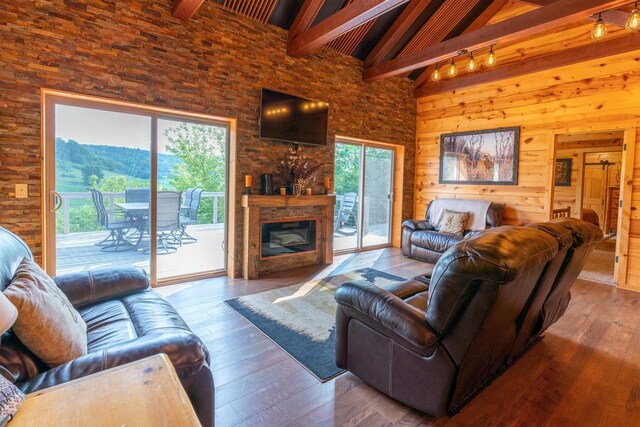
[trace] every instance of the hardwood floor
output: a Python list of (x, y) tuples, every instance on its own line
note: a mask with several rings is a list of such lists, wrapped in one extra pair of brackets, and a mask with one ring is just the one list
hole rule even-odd
[(275, 345), (251, 324), (222, 302), (226, 299), (302, 282), (312, 277), (370, 267), (408, 278), (423, 271), (426, 264), (402, 257), (397, 248), (336, 257), (333, 265), (326, 267), (310, 267), (272, 275), (253, 281), (225, 277), (160, 288), (211, 351), (213, 373), (216, 386), (216, 426), (309, 426), (313, 425), (416, 426), (640, 426), (640, 294), (617, 289), (613, 286), (578, 280), (573, 288), (573, 297), (568, 311), (560, 321), (547, 331), (545, 339), (487, 388), (454, 417), (432, 418), (384, 396), (348, 372), (322, 384), (285, 352)]

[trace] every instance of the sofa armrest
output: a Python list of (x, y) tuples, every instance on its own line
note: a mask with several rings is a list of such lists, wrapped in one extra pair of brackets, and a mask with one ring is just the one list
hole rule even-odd
[(382, 325), (389, 332), (400, 337), (422, 353), (433, 346), (438, 342), (439, 336), (430, 328), (425, 319), (425, 313), (412, 306), (393, 294), (366, 281), (359, 281), (345, 284), (338, 289), (335, 296), (338, 305), (347, 308), (350, 316), (370, 325), (374, 323)]
[(428, 222), (430, 221), (422, 220), (405, 220), (402, 224), (403, 229), (404, 228), (408, 228), (415, 231), (416, 230), (434, 230), (434, 227)]
[(85, 355), (41, 373), (17, 385), (24, 393), (29, 393), (64, 383), (115, 367), (139, 360), (156, 354), (163, 353), (169, 357), (180, 379), (184, 380), (197, 373), (206, 362), (208, 354), (201, 340), (193, 333), (186, 331), (177, 331), (163, 334), (153, 334), (118, 344), (112, 347)]
[(94, 303), (103, 300), (121, 296), (147, 289), (149, 285), (148, 277), (143, 269), (138, 267), (115, 268), (101, 268), (55, 277), (54, 280), (58, 286), (70, 301), (73, 306), (78, 307)]

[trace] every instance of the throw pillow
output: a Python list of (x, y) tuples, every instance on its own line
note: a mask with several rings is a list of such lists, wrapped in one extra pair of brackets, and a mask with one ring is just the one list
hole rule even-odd
[(11, 282), (4, 292), (5, 296), (15, 305), (18, 311), (18, 317), (12, 328), (16, 335), (26, 347), (50, 367), (54, 367), (63, 364), (87, 353), (87, 325), (64, 294), (47, 274), (34, 262), (26, 258), (19, 265)]
[(465, 229), (466, 223), (469, 217), (469, 212), (458, 212), (445, 209), (445, 211), (441, 224), (439, 231), (441, 232), (445, 232), (459, 235), (463, 235)]

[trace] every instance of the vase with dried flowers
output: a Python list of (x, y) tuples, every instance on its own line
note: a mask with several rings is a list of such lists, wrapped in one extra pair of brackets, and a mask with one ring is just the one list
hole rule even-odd
[(301, 146), (296, 146), (288, 148), (287, 156), (279, 163), (279, 173), (282, 179), (287, 182), (287, 185), (291, 186), (294, 195), (300, 195), (316, 181), (318, 173), (323, 164), (308, 158), (304, 153), (303, 155)]

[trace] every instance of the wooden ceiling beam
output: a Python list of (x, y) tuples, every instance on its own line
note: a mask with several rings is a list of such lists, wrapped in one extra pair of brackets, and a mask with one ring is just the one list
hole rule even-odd
[(311, 28), (289, 40), (288, 51), (289, 55), (297, 57), (301, 56), (356, 28), (396, 7), (405, 3), (409, 0), (360, 0), (350, 4)]
[(186, 20), (190, 20), (200, 7), (203, 4), (204, 0), (174, 0), (173, 7), (173, 16), (179, 19)]
[(600, 11), (614, 8), (625, 4), (629, 0), (558, 0), (557, 2), (489, 26), (453, 38), (411, 54), (365, 68), (363, 74), (364, 81), (373, 81), (400, 74), (441, 62), (456, 56), (459, 51), (465, 49), (472, 51), (483, 49), (498, 43), (504, 43), (541, 33), (588, 17)]
[(324, 3), (324, 0), (306, 0), (302, 6), (289, 30), (288, 40), (290, 41), (297, 36), (306, 31), (310, 28), (312, 24)]
[(491, 83), (502, 80), (526, 75), (572, 65), (588, 61), (630, 52), (637, 50), (640, 45), (640, 33), (634, 33), (620, 37), (601, 41), (597, 43), (593, 43), (575, 48), (521, 61), (486, 71), (460, 76), (450, 80), (433, 83), (418, 88), (413, 92), (417, 98), (454, 91), (468, 87)]
[[(503, 7), (507, 4), (509, 0), (494, 0), (482, 13), (478, 15), (474, 21), (464, 30), (463, 34), (474, 31), (485, 26)], [(430, 78), (430, 70), (425, 70), (417, 77), (414, 83), (415, 88), (422, 86), (428, 82)]]
[(394, 22), (374, 48), (364, 60), (364, 66), (367, 67), (382, 62), (392, 49), (397, 45), (400, 40), (414, 23), (432, 2), (434, 0), (411, 0), (398, 18)]
[[(622, 28), (624, 28), (627, 20), (629, 16), (629, 13), (619, 10), (612, 9), (602, 12), (602, 17), (605, 22), (616, 26)], [(534, 6), (539, 6), (543, 7), (553, 3), (558, 0), (518, 0), (522, 3), (528, 4)], [(594, 21), (598, 19), (598, 15), (595, 14), (588, 18)]]

